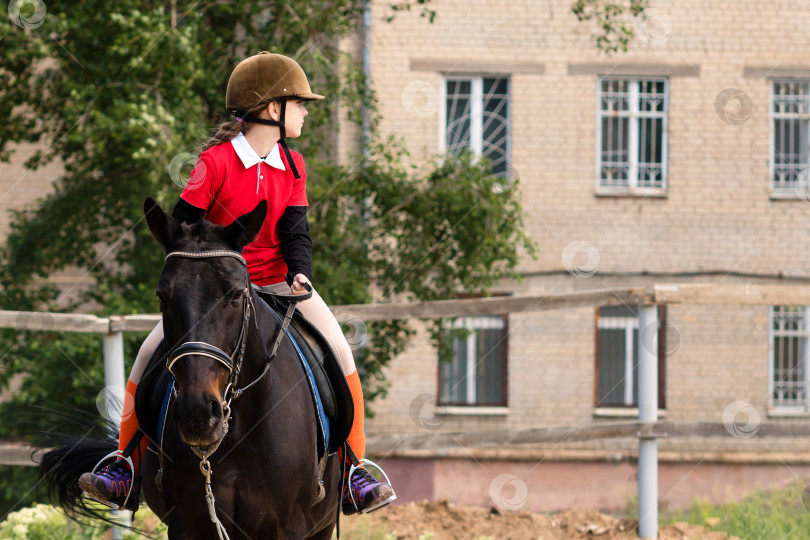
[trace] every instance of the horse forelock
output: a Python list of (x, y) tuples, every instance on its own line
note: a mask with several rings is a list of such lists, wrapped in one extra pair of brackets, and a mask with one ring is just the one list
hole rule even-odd
[(225, 227), (214, 224), (206, 220), (201, 220), (195, 224), (180, 223), (180, 233), (173, 240), (172, 244), (168, 247), (168, 251), (184, 251), (195, 252), (217, 250), (224, 250), (241, 251), (224, 232)]

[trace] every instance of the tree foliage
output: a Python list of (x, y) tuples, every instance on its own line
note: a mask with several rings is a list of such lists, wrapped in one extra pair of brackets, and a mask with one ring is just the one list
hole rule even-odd
[(640, 16), (648, 6), (649, 0), (622, 0), (618, 1), (604, 0), (576, 0), (572, 6), (572, 11), (580, 21), (595, 21), (597, 29), (593, 36), (597, 48), (609, 55), (618, 52), (626, 52), (635, 33), (634, 19)]
[[(364, 5), (361, 0), (252, 1), (240, 2), (49, 2), (43, 19), (29, 9), (34, 3), (15, 0), (9, 9), (19, 17), (0, 20), (0, 112), (6, 120), (0, 135), (0, 159), (11, 160), (15, 142), (38, 143), (40, 150), (26, 165), (33, 171), (56, 159), (65, 170), (35, 208), (17, 212), (0, 257), (0, 310), (87, 311), (100, 315), (157, 312), (154, 290), (163, 256), (142, 220), (142, 201), (153, 195), (168, 209), (175, 203), (202, 140), (222, 115), (226, 78), (239, 59), (263, 49), (295, 56), (309, 75), (314, 89), (329, 99), (311, 107), (305, 136), (291, 144), (307, 157), (310, 216), (315, 247), (315, 285), (331, 304), (365, 303), (373, 299), (433, 299), (450, 297), (461, 291), (482, 291), (513, 268), (521, 251), (534, 249), (521, 229), (522, 213), (516, 186), (492, 177), (486, 163), (469, 156), (439, 157), (418, 168), (404, 164), (408, 159), (401, 141), (372, 136), (369, 154), (350, 166), (336, 166), (328, 144), (336, 129), (336, 107), (375, 109), (357, 62), (338, 51), (337, 39), (354, 31)], [(95, 415), (95, 397), (103, 385), (101, 338), (96, 335), (29, 331), (22, 320), (19, 328), (0, 333), (0, 389), (22, 378), (22, 387), (0, 409), (0, 439), (18, 439), (52, 422), (51, 411), (75, 410), (77, 415)], [(386, 391), (382, 368), (405, 346), (413, 330), (403, 321), (363, 324), (369, 335), (368, 346), (358, 351), (358, 364), (369, 400)], [(62, 269), (77, 269), (87, 277), (84, 285), (64, 291), (43, 279)], [(133, 359), (143, 335), (126, 335), (127, 358)]]

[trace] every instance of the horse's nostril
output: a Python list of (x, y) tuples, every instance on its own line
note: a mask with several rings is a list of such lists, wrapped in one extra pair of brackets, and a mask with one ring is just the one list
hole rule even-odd
[(218, 399), (213, 398), (209, 398), (209, 404), (211, 413), (211, 417), (216, 418), (221, 417), (222, 413), (222, 408)]

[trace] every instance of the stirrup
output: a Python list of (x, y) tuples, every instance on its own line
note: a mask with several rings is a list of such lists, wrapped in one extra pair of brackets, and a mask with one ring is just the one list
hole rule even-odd
[(125, 456), (122, 450), (115, 450), (100, 459), (94, 467), (90, 474), (94, 474), (100, 469), (102, 464), (113, 457), (120, 458), (127, 463), (132, 473), (132, 480), (126, 496), (123, 502), (119, 505), (110, 501), (101, 500), (95, 497), (83, 490), (83, 495), (95, 501), (105, 505), (115, 510), (124, 510), (128, 502), (135, 484), (134, 469), (134, 464), (130, 456)]
[(354, 506), (355, 510), (364, 513), (368, 513), (388, 504), (397, 499), (396, 494), (387, 475), (383, 469), (372, 460), (366, 458), (358, 460), (357, 464), (352, 464), (349, 470), (348, 481), (351, 485), (351, 480), (354, 472), (358, 469), (365, 468), (360, 465), (370, 465), (381, 473), (385, 479), (386, 483), (392, 488), (393, 496), (371, 507), (360, 509), (355, 501), (353, 491), (350, 485), (349, 493), (351, 501)]

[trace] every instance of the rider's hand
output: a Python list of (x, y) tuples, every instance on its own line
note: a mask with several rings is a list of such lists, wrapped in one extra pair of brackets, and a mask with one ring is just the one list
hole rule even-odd
[[(304, 275), (299, 273), (294, 276), (291, 288), (293, 294), (303, 294), (308, 292), (313, 288), (308, 278)], [(309, 289), (306, 288), (305, 285), (309, 285)]]

